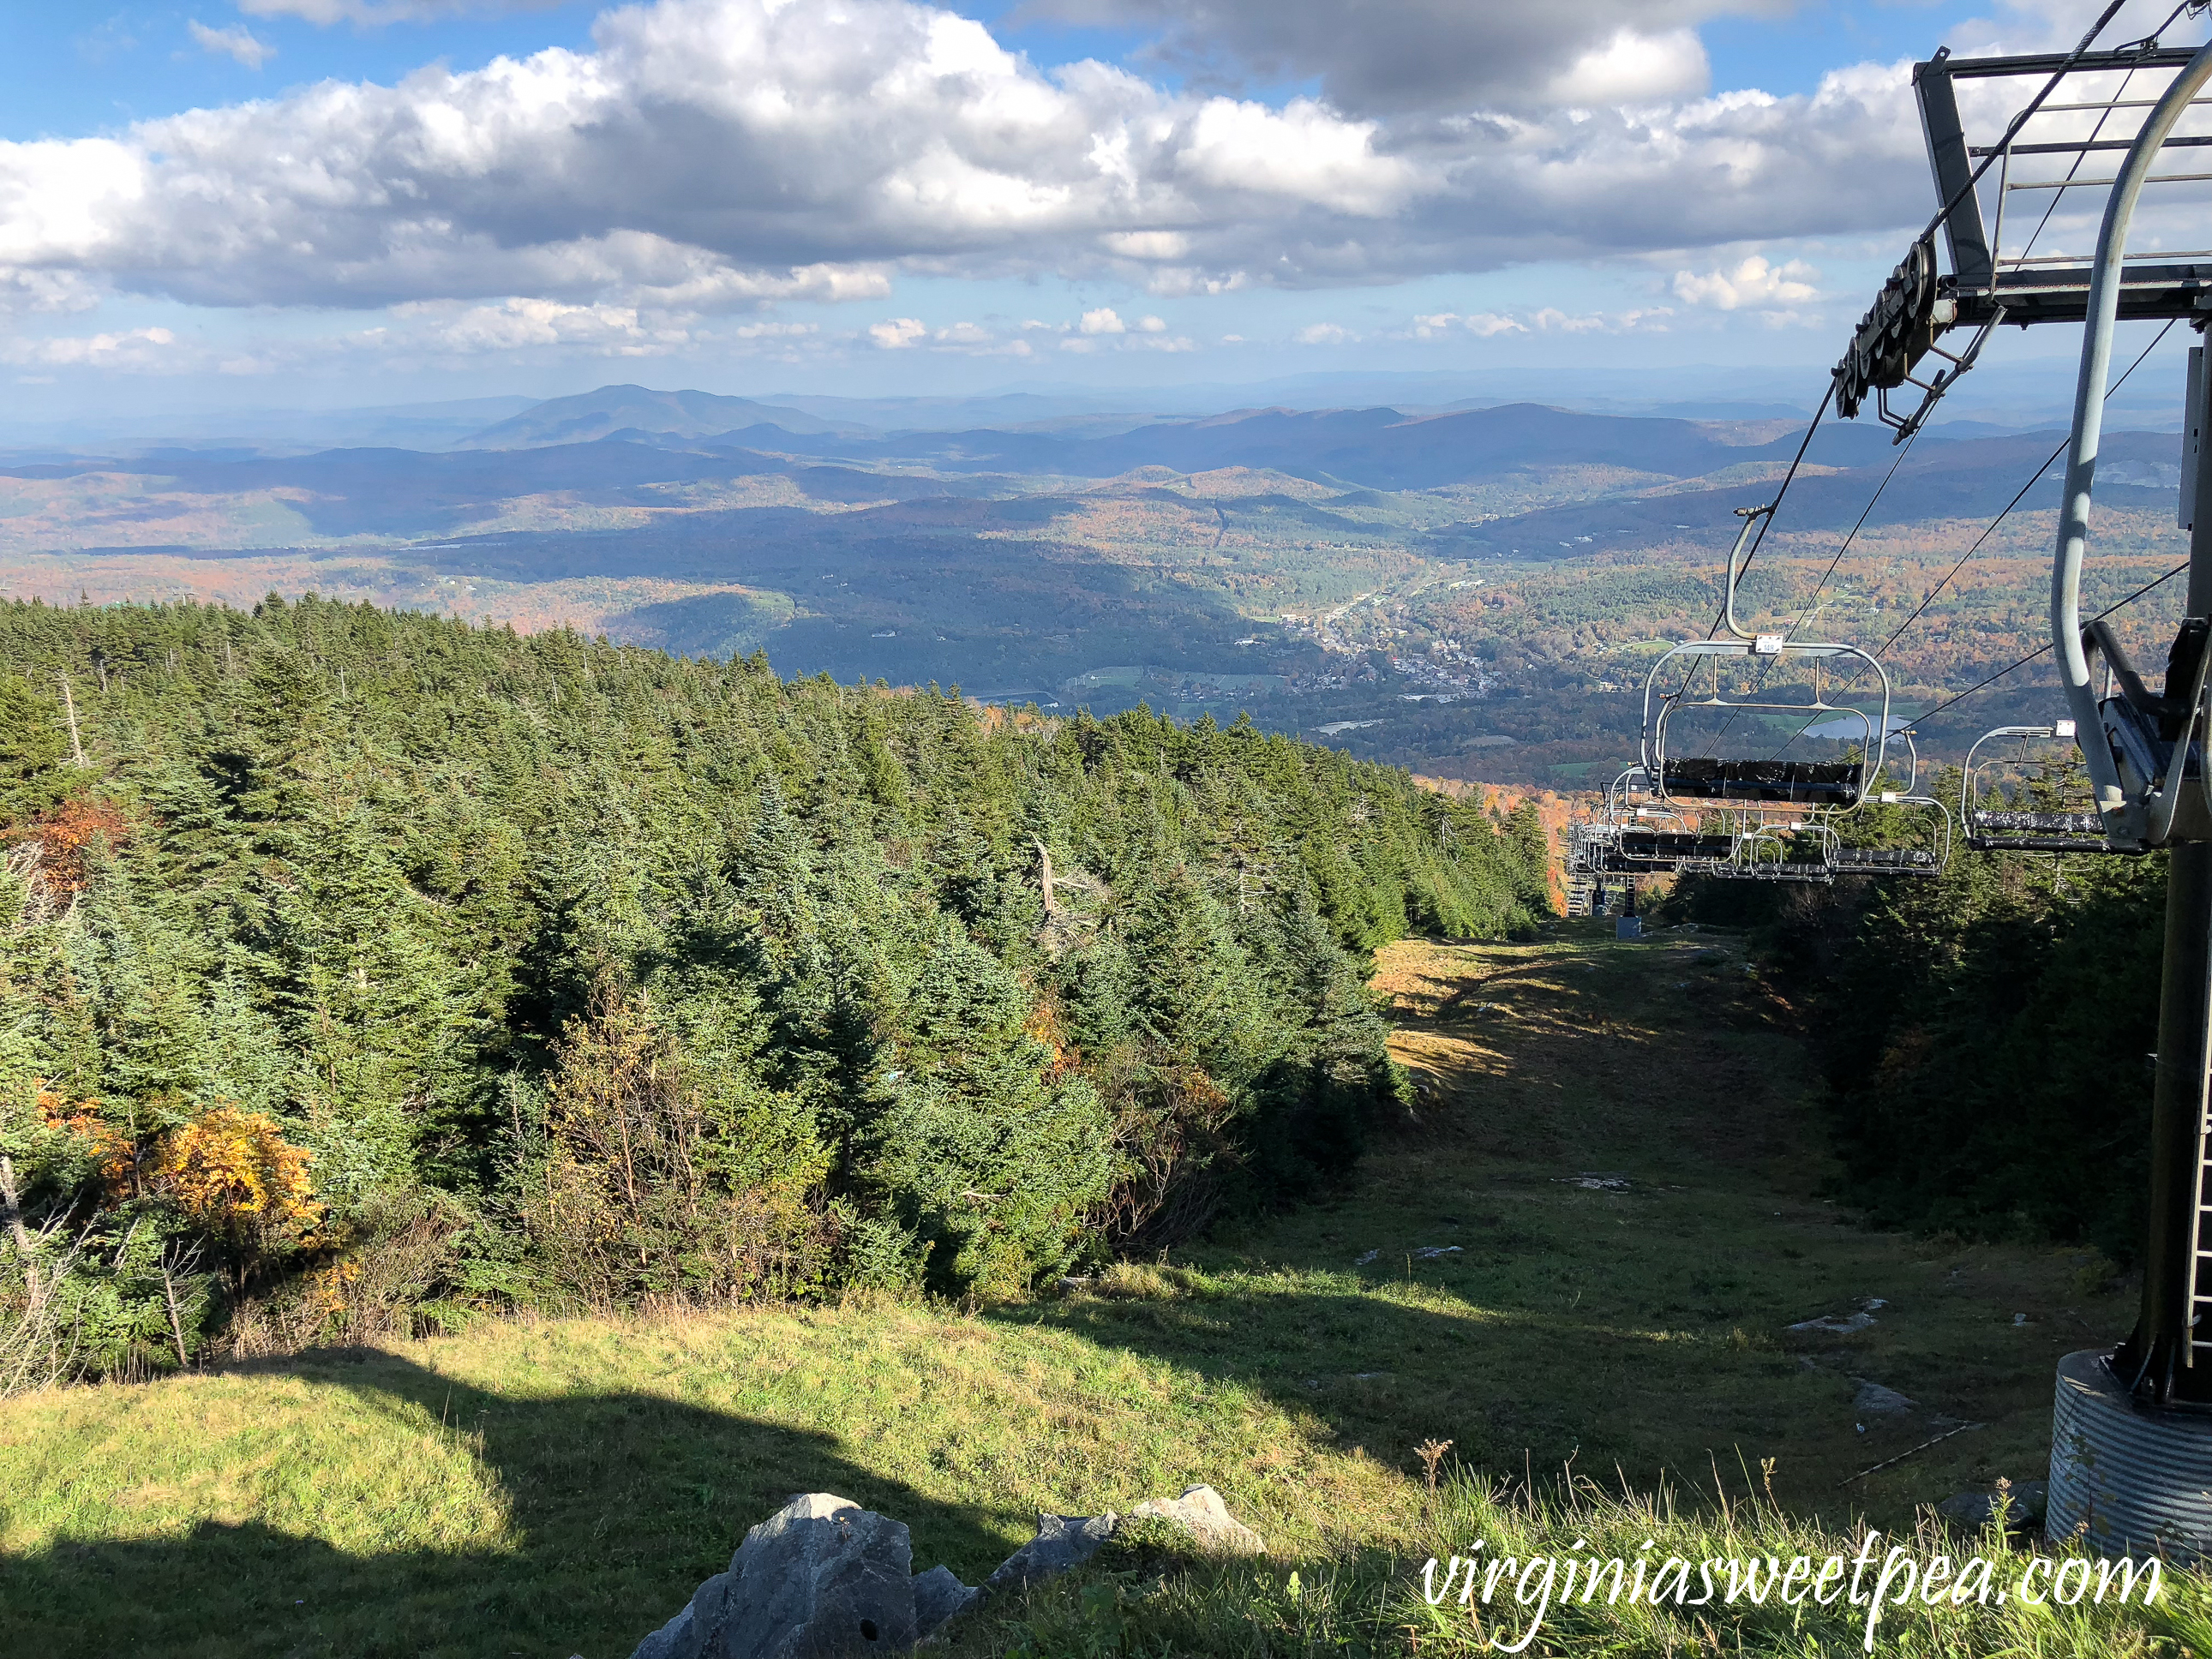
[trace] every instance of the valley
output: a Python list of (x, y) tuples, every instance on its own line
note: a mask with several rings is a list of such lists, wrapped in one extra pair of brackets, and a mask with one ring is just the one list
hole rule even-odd
[[(889, 431), (780, 405), (616, 386), (530, 408), (445, 448), (53, 456), (0, 467), (0, 556), (9, 594), (58, 602), (198, 598), (247, 606), (271, 590), (401, 606), (532, 632), (556, 626), (681, 653), (727, 658), (764, 650), (780, 672), (958, 689), (986, 702), (1239, 717), (1436, 775), (1579, 787), (1631, 751), (1644, 674), (1667, 644), (1710, 627), (1735, 509), (1771, 494), (1802, 435), (1790, 422), (1584, 414), (1528, 404), (1468, 409), (1245, 410), (1203, 418), (1073, 418), (1000, 429)], [(1899, 456), (1879, 428), (1823, 426), (1743, 589), (1760, 628), (1797, 627), (1883, 651), (1900, 712), (1927, 708), (2037, 648), (2057, 485), (2047, 471), (1992, 531), (1991, 522), (2057, 448), (2057, 433), (1935, 428)], [(2087, 597), (2109, 603), (2178, 563), (2176, 438), (2153, 431), (2108, 437)], [(2033, 664), (1923, 732), (1931, 754), (1954, 757), (1986, 726), (2044, 711), (2047, 681)], [(2153, 659), (2179, 596), (2157, 592), (2126, 616)]]

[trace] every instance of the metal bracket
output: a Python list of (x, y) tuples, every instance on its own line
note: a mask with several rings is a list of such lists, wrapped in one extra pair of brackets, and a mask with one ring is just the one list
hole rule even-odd
[[(1930, 341), (1926, 350), (1954, 364), (1950, 370), (1939, 370), (1932, 381), (1923, 382), (1908, 373), (1903, 382), (1917, 387), (1924, 393), (1919, 405), (1908, 416), (1897, 416), (1887, 405), (1887, 387), (1876, 387), (1876, 417), (1893, 430), (1893, 445), (1905, 443), (1920, 429), (1940, 401), (1975, 364), (1984, 347), (2007, 313), (2001, 304), (1980, 326), (1963, 353), (1955, 355)], [(1956, 301), (1946, 299), (1936, 302), (1933, 319), (1936, 337), (1956, 319)]]

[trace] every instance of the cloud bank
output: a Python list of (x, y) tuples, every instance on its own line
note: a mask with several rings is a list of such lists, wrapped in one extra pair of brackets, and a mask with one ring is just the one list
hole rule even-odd
[[(202, 306), (349, 307), (524, 300), (580, 311), (503, 311), (488, 334), (580, 331), (608, 339), (652, 323), (617, 313), (739, 312), (782, 300), (880, 298), (896, 274), (1113, 276), (1160, 293), (1371, 283), (1541, 259), (1640, 256), (1890, 228), (1917, 210), (1927, 186), (1903, 65), (1839, 69), (1808, 96), (1674, 96), (1704, 76), (1680, 31), (1723, 7), (1706, 0), (1535, 8), (1401, 3), (1439, 36), (1489, 42), (1495, 74), (1422, 82), (1407, 55), (1345, 65), (1328, 101), (1174, 90), (1096, 61), (1042, 72), (970, 20), (907, 0), (662, 0), (603, 15), (589, 52), (554, 49), (460, 74), (429, 67), (392, 86), (325, 82), (270, 100), (140, 123), (112, 137), (0, 144), (0, 301), (93, 284)], [(1298, 5), (1221, 10), (1224, 37), (1301, 64), (1321, 12)], [(327, 21), (385, 21), (442, 7), (256, 0), (246, 9)], [(1507, 91), (1544, 86), (1553, 64), (1611, 100), (1573, 106)]]

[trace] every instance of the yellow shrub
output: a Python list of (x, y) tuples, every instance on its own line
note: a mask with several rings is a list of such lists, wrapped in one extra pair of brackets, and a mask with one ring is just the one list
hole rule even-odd
[(154, 1179), (202, 1229), (255, 1254), (312, 1246), (325, 1214), (307, 1171), (312, 1154), (283, 1140), (272, 1118), (222, 1105), (167, 1135), (155, 1157)]

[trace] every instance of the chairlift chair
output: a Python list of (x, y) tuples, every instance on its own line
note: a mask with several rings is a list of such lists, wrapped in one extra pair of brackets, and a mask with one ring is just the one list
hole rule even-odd
[[(1725, 866), (1711, 872), (1720, 879), (1823, 883), (1832, 879), (1824, 854), (1834, 833), (1817, 818), (1807, 817), (1778, 817), (1747, 815), (1737, 829), (1735, 856)], [(1809, 836), (1814, 842), (1810, 849), (1801, 843), (1799, 838)], [(1807, 851), (1817, 851), (1822, 856), (1805, 857)]]
[(1914, 808), (1923, 816), (1929, 830), (1927, 844), (1891, 848), (1847, 845), (1838, 842), (1828, 848), (1828, 862), (1834, 873), (1864, 876), (1912, 875), (1930, 877), (1942, 874), (1948, 864), (1954, 823), (1947, 806), (1933, 797), (1883, 791), (1879, 797), (1882, 803)]
[[(1641, 767), (1659, 798), (1671, 805), (1768, 803), (1844, 812), (1860, 805), (1868, 782), (1881, 773), (1892, 733), (1890, 681), (1880, 660), (1861, 647), (1842, 643), (1794, 641), (1785, 634), (1759, 634), (1741, 627), (1735, 615), (1741, 554), (1753, 524), (1772, 508), (1739, 509), (1747, 518), (1729, 559), (1722, 617), (1731, 636), (1686, 642), (1671, 648), (1653, 665), (1644, 687)], [(1864, 734), (1856, 758), (1836, 762), (1741, 758), (1682, 754), (1669, 746), (1669, 726), (1683, 708), (1806, 716), (1829, 715), (1861, 723)], [(1769, 678), (1774, 667), (1790, 661), (1809, 664), (1814, 673), (1812, 702), (1722, 695), (1719, 675), (1726, 665), (1764, 664)], [(1836, 669), (1846, 669), (1844, 683), (1856, 683), (1862, 670), (1871, 670), (1880, 690), (1880, 714), (1827, 701), (1822, 686)], [(1678, 659), (1687, 669), (1678, 689), (1664, 693), (1656, 690)], [(1692, 696), (1700, 674), (1710, 669), (1711, 689), (1703, 699)]]
[(1970, 747), (1961, 772), (1960, 817), (1966, 845), (1974, 851), (2106, 852), (2106, 826), (2093, 809), (2076, 811), (1990, 808), (1981, 805), (1986, 795), (1978, 781), (1987, 763), (1979, 757), (1984, 744), (2010, 738), (2019, 743), (2014, 764), (2039, 771), (2053, 763), (2031, 759), (2027, 752), (2030, 744), (2061, 742), (2074, 749), (2078, 734), (2075, 721), (2062, 719), (2044, 726), (2006, 726), (1984, 733)]
[(1873, 803), (1905, 809), (1925, 826), (1926, 840), (1923, 844), (1887, 848), (1849, 845), (1836, 838), (1827, 846), (1828, 861), (1836, 873), (1861, 876), (1939, 875), (1948, 867), (1953, 840), (1953, 819), (1944, 802), (1918, 788), (1920, 768), (1916, 731), (1910, 726), (1901, 726), (1893, 736), (1903, 746), (1909, 763), (1901, 787), (1876, 790), (1870, 799)]

